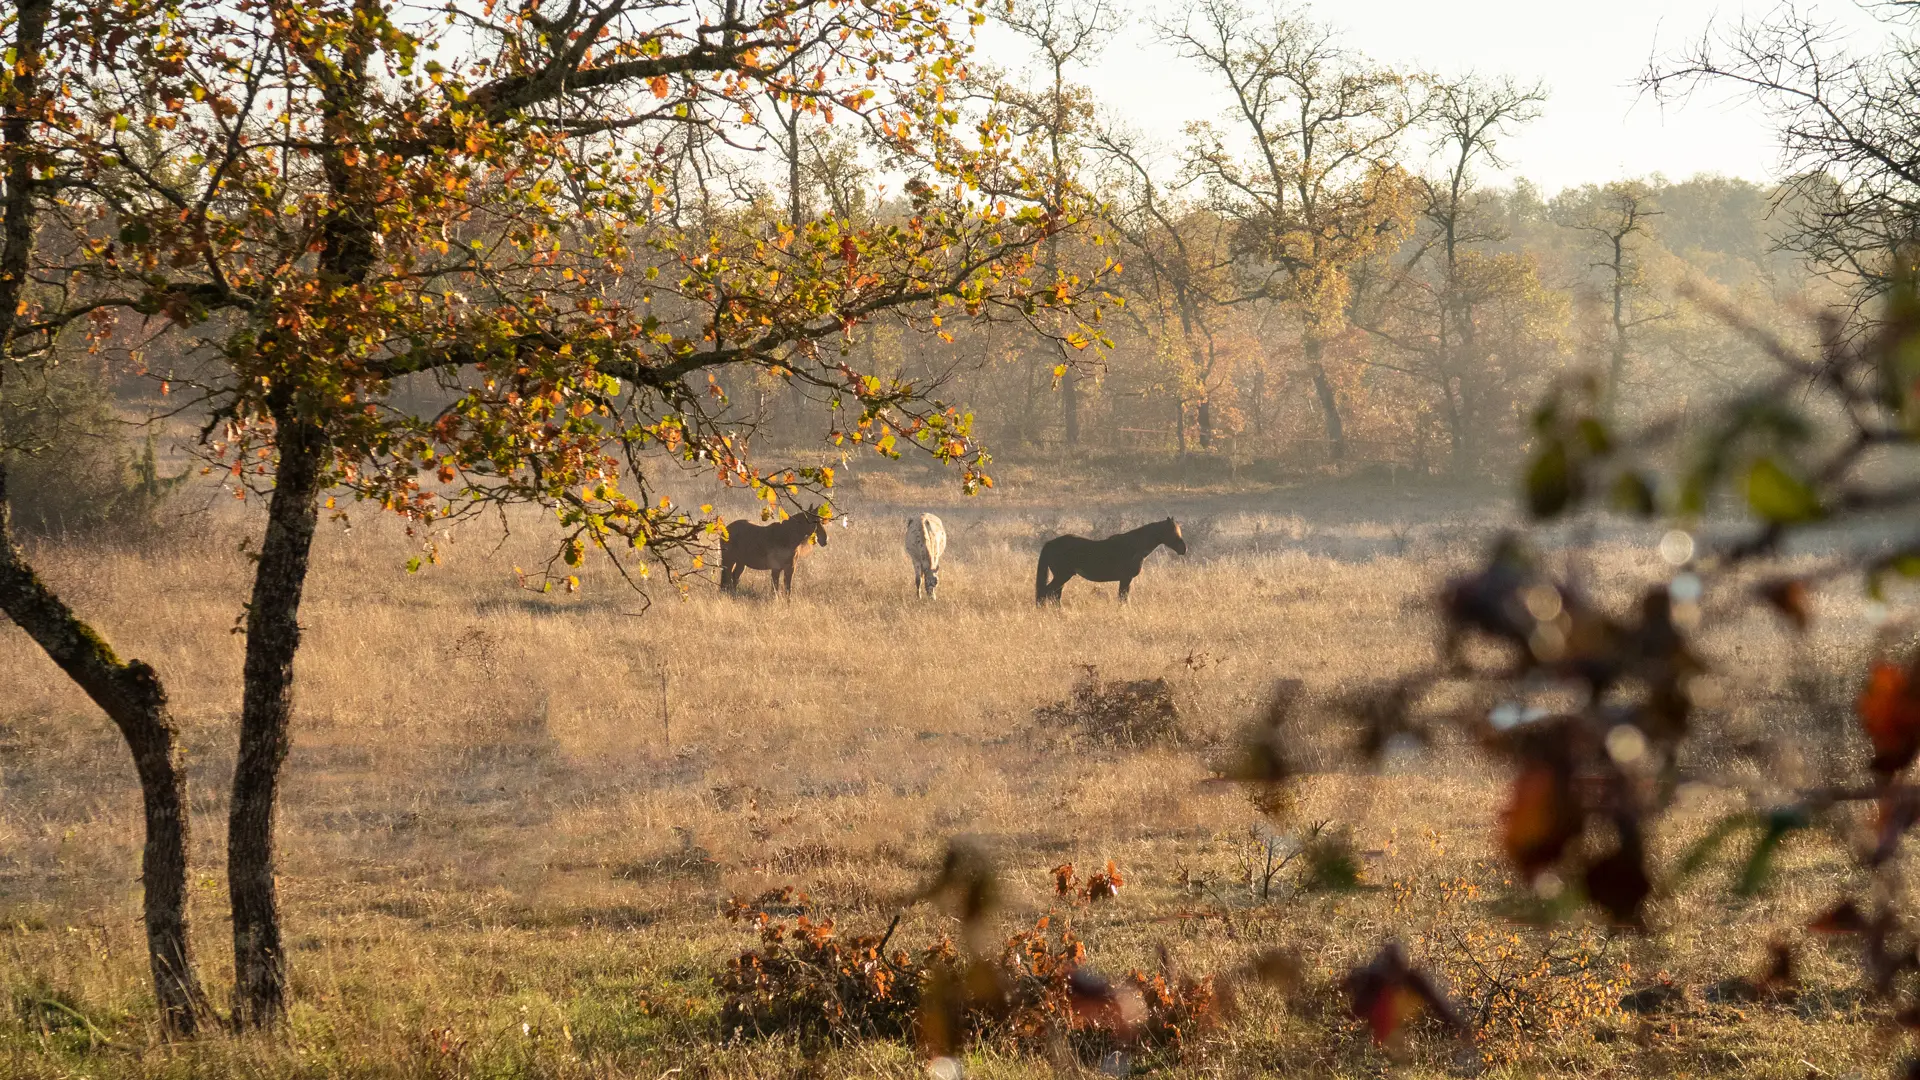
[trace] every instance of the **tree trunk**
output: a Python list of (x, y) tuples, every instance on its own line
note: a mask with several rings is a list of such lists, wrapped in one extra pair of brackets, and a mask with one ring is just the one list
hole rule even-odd
[(234, 1025), (241, 1029), (271, 1026), (285, 1016), (287, 975), (275, 886), (274, 814), (278, 775), (289, 749), (294, 663), (301, 633), (297, 617), (309, 560), (328, 449), (326, 434), (282, 402), (273, 409), (278, 429), (279, 461), (248, 614), (240, 742), (229, 818), (229, 880), (235, 955)]
[(1197, 407), (1197, 438), (1201, 449), (1209, 449), (1212, 444), (1212, 430), (1210, 400), (1202, 397)]
[(131, 752), (142, 789), (146, 835), (143, 856), (144, 917), (152, 978), (162, 1026), (172, 1036), (191, 1037), (210, 1010), (193, 964), (187, 914), (187, 879), (189, 828), (186, 776), (180, 764), (176, 729), (163, 686), (153, 668), (139, 660), (120, 661), (100, 635), (78, 617), (34, 572), (12, 534), (4, 462), (0, 462), (0, 608), (104, 711), (120, 731)]
[(1611, 300), (1612, 315), (1611, 322), (1613, 331), (1608, 376), (1605, 390), (1604, 415), (1609, 423), (1617, 419), (1620, 395), (1627, 361), (1627, 331), (1625, 315), (1625, 270), (1623, 245), (1625, 233), (1612, 236), (1613, 250)]
[[(104, 711), (120, 731), (131, 752), (142, 789), (146, 836), (142, 861), (143, 903), (151, 972), (163, 1030), (172, 1036), (191, 1037), (209, 1009), (193, 963), (186, 910), (189, 827), (185, 774), (180, 765), (176, 731), (163, 686), (152, 668), (139, 660), (120, 661), (100, 635), (78, 617), (33, 570), (12, 534), (4, 458), (0, 458), (0, 608)], [(0, 229), (0, 390), (11, 366), (14, 337), (18, 331), (37, 227), (37, 169), (45, 155), (33, 136), (45, 95), (40, 80), (52, 0), (20, 0), (13, 23), (12, 82), (0, 124), (5, 153), (4, 227)]]
[(1330, 460), (1337, 463), (1344, 460), (1346, 456), (1344, 429), (1336, 395), (1321, 360), (1324, 345), (1318, 338), (1308, 337), (1303, 343), (1303, 350), (1309, 372), (1323, 416)]
[(1266, 369), (1263, 362), (1254, 374), (1250, 408), (1251, 406), (1253, 432), (1257, 440), (1264, 442), (1266, 431), (1264, 421), (1265, 412), (1264, 405), (1266, 394)]
[(1468, 447), (1469, 435), (1461, 403), (1460, 396), (1451, 377), (1442, 380), (1442, 388), (1449, 441), (1449, 468), (1456, 476), (1467, 470), (1469, 453)]

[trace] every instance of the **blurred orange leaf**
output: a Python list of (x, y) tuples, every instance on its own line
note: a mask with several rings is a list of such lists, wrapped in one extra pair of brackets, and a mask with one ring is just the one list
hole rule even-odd
[(1907, 767), (1920, 752), (1920, 687), (1916, 687), (1912, 669), (1881, 660), (1871, 670), (1867, 686), (1857, 704), (1864, 731), (1874, 750), (1872, 769), (1883, 775), (1892, 775)]
[(1515, 780), (1508, 806), (1503, 815), (1502, 849), (1530, 879), (1558, 860), (1567, 845), (1580, 831), (1581, 819), (1579, 808), (1570, 789), (1569, 779), (1562, 771), (1544, 763), (1526, 765)]

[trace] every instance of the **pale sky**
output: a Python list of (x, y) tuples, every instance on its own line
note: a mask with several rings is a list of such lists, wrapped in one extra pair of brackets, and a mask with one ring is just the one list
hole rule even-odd
[[(1711, 24), (1727, 25), (1774, 10), (1777, 0), (1315, 0), (1301, 5), (1316, 19), (1342, 29), (1346, 46), (1383, 61), (1449, 74), (1472, 71), (1546, 83), (1550, 94), (1541, 117), (1504, 145), (1511, 175), (1524, 176), (1551, 192), (1564, 186), (1660, 172), (1677, 179), (1704, 171), (1764, 181), (1773, 174), (1777, 154), (1766, 117), (1750, 102), (1728, 101), (1725, 93), (1702, 94), (1680, 106), (1665, 106), (1641, 95), (1634, 82), (1656, 52), (1668, 54), (1697, 38)], [(1078, 80), (1090, 86), (1116, 117), (1172, 145), (1188, 120), (1216, 115), (1223, 104), (1198, 73), (1156, 40), (1147, 15), (1180, 9), (1168, 0), (1119, 0), (1131, 13), (1128, 28)], [(1867, 47), (1887, 31), (1849, 0), (1800, 0), (1802, 10), (1855, 28), (1854, 41)], [(996, 62), (1008, 63), (1002, 40), (985, 43)]]

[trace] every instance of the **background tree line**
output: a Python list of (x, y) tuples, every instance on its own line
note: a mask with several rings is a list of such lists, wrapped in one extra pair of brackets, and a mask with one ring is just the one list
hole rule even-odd
[[(1026, 67), (998, 72), (980, 90), (1062, 178), (1073, 176), (1102, 206), (1094, 228), (1049, 240), (1048, 261), (1071, 271), (1116, 259), (1125, 269), (1105, 283), (1124, 304), (1104, 325), (1112, 348), (1076, 350), (1067, 337), (1002, 326), (966, 326), (944, 347), (878, 330), (856, 343), (884, 367), (939, 377), (976, 412), (996, 452), (1042, 463), (1073, 455), (1203, 455), (1290, 473), (1379, 463), (1466, 476), (1495, 474), (1523, 453), (1531, 407), (1549, 383), (1579, 367), (1604, 370), (1611, 407), (1627, 418), (1676, 401), (1710, 401), (1754, 374), (1746, 333), (1707, 313), (1716, 304), (1741, 310), (1775, 333), (1805, 336), (1805, 315), (1848, 297), (1856, 282), (1806, 228), (1823, 188), (1797, 180), (1767, 184), (1718, 176), (1637, 178), (1546, 193), (1523, 179), (1496, 183), (1505, 139), (1537, 118), (1546, 90), (1503, 80), (1394, 69), (1372, 61), (1298, 11), (1215, 1), (1156, 28), (1168, 58), (1204, 70), (1229, 104), (1224, 116), (1192, 125), (1180, 140), (1153, 140), (1111, 115), (1074, 78), (1114, 34), (1115, 15), (1104, 3), (1052, 0), (1003, 17), (1007, 39), (1030, 52)], [(815, 155), (793, 176), (820, 201), (844, 172)], [(763, 403), (759, 413), (782, 438), (809, 434)]]

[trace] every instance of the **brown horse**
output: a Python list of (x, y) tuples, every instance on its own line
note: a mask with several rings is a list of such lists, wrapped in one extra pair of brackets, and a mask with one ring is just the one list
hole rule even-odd
[(1053, 538), (1043, 545), (1039, 555), (1036, 578), (1036, 603), (1060, 602), (1065, 583), (1076, 575), (1095, 582), (1118, 582), (1118, 600), (1123, 603), (1128, 601), (1132, 580), (1140, 574), (1145, 557), (1163, 545), (1183, 556), (1187, 554), (1187, 544), (1178, 524), (1170, 518), (1100, 540), (1068, 535)]
[(721, 588), (736, 590), (742, 573), (748, 568), (771, 571), (773, 592), (780, 593), (784, 574), (786, 594), (791, 595), (794, 566), (801, 548), (811, 541), (823, 547), (827, 545), (827, 535), (820, 509), (816, 507), (786, 520), (762, 525), (739, 519), (728, 524), (726, 537), (721, 542)]

